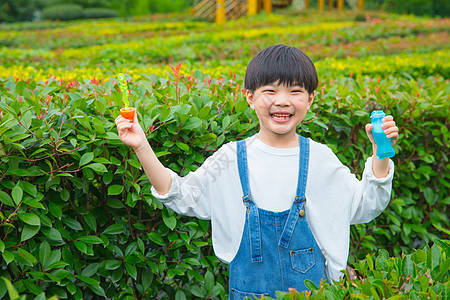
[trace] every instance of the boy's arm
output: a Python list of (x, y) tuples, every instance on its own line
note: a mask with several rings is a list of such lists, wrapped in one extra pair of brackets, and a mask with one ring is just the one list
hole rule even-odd
[(142, 129), (138, 122), (136, 113), (133, 122), (131, 122), (119, 115), (115, 121), (118, 129), (119, 137), (124, 144), (133, 148), (134, 149), (141, 164), (150, 182), (154, 188), (159, 194), (163, 195), (169, 192), (172, 180), (170, 174), (161, 163), (150, 146)]
[(145, 172), (150, 182), (157, 192), (161, 195), (167, 194), (169, 192), (172, 180), (170, 173), (168, 172), (156, 156), (154, 152), (147, 141), (143, 145), (136, 149), (135, 148), (135, 152), (144, 169)]
[[(389, 158), (384, 159), (380, 159), (375, 155), (377, 150), (377, 146), (375, 142), (372, 133), (373, 124), (366, 124), (366, 132), (372, 144), (373, 152), (373, 161), (372, 166), (373, 174), (378, 178), (383, 178), (387, 176), (389, 171)], [(387, 138), (391, 138), (391, 144), (394, 145), (398, 141), (399, 137), (398, 128), (395, 123), (392, 116), (389, 115), (383, 118), (383, 124), (381, 125), (384, 130), (384, 132), (387, 136)]]

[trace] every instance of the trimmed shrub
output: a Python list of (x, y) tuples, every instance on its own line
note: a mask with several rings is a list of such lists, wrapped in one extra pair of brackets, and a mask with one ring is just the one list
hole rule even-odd
[[(177, 215), (152, 196), (149, 183), (134, 153), (119, 140), (114, 121), (122, 104), (116, 81), (110, 80), (102, 84), (94, 80), (82, 83), (57, 81), (17, 81), (9, 79), (0, 82), (0, 160), (0, 253), (0, 276), (10, 279), (18, 293), (75, 298), (107, 297), (116, 299), (193, 298), (227, 298), (227, 267), (214, 256), (209, 222)], [(373, 222), (352, 227), (351, 262), (358, 267), (358, 260), (381, 246), (397, 257), (443, 237), (436, 226), (445, 227), (449, 221), (445, 211), (450, 199), (447, 150), (449, 141), (448, 118), (449, 103), (444, 91), (448, 83), (443, 78), (431, 77), (416, 81), (397, 76), (376, 79), (360, 76), (322, 83), (315, 101), (299, 131), (303, 135), (329, 145), (349, 168), (359, 175), (372, 148), (363, 130), (371, 111), (381, 107), (394, 116), (403, 136), (398, 148), (392, 202), (384, 213)], [(164, 164), (183, 176), (196, 169), (211, 153), (225, 142), (253, 135), (258, 129), (253, 110), (249, 108), (242, 91), (242, 79), (224, 75), (214, 79), (196, 70), (191, 77), (179, 74), (177, 67), (167, 79), (152, 75), (130, 84), (132, 105), (137, 108), (140, 121), (156, 154)], [(402, 270), (404, 277), (413, 270), (411, 262), (406, 261)], [(383, 274), (365, 274), (379, 280), (383, 286)], [(7, 294), (7, 287), (0, 284), (0, 298)], [(433, 266), (433, 273), (437, 261), (431, 257)]]
[(393, 11), (400, 13), (403, 13), (419, 15), (429, 15), (429, 16), (433, 15), (433, 1), (425, 0), (411, 0), (407, 1), (401, 0), (393, 0)]
[(99, 18), (111, 18), (118, 17), (119, 15), (117, 11), (113, 9), (96, 7), (91, 7), (93, 8), (87, 8), (82, 11), (81, 17), (86, 19)]
[(436, 244), (415, 251), (411, 254), (400, 257), (389, 257), (389, 253), (383, 249), (379, 250), (377, 255), (371, 254), (354, 264), (355, 270), (350, 270), (352, 274), (346, 273), (346, 279), (338, 282), (331, 286), (327, 283), (322, 284), (318, 287), (309, 280), (306, 285), (311, 292), (300, 293), (292, 289), (289, 293), (277, 292), (277, 299), (284, 300), (296, 300), (345, 299), (449, 299), (450, 295), (449, 278), (450, 259), (450, 240), (436, 240)]
[(151, 13), (167, 13), (180, 12), (188, 10), (189, 6), (189, 5), (186, 0), (167, 0), (163, 1), (153, 0), (149, 0), (148, 3), (150, 10)]
[(83, 9), (80, 5), (72, 4), (60, 4), (62, 5), (57, 5), (49, 6), (43, 9), (42, 12), (41, 17), (42, 19), (55, 20), (73, 20), (78, 19), (82, 16), (83, 10)]

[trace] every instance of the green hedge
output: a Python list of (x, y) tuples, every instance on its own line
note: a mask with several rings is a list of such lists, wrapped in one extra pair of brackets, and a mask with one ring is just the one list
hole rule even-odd
[[(213, 255), (209, 222), (174, 214), (151, 195), (148, 181), (134, 153), (119, 140), (114, 122), (122, 102), (116, 81), (109, 80), (102, 84), (95, 80), (82, 82), (42, 81), (16, 81), (11, 79), (0, 81), (0, 253), (0, 276), (9, 279), (18, 293), (31, 296), (45, 295), (71, 299), (102, 297), (118, 299), (153, 299), (159, 297), (171, 299), (198, 298), (227, 298), (227, 267)], [(445, 227), (449, 222), (445, 207), (449, 204), (448, 117), (449, 104), (445, 91), (449, 83), (441, 77), (425, 77), (414, 80), (406, 75), (399, 77), (323, 79), (311, 111), (298, 132), (330, 145), (344, 163), (360, 175), (371, 147), (363, 129), (372, 110), (381, 107), (395, 116), (401, 132), (401, 139), (397, 149), (394, 189), (391, 204), (381, 216), (371, 223), (352, 227), (351, 262), (363, 273), (359, 260), (381, 248), (386, 248), (379, 254), (390, 263), (386, 253), (397, 258), (445, 236), (436, 227)], [(195, 169), (215, 150), (225, 142), (250, 136), (257, 131), (256, 117), (242, 96), (242, 78), (234, 78), (233, 74), (212, 78), (196, 70), (191, 77), (175, 73), (164, 79), (151, 74), (144, 80), (130, 83), (131, 97), (149, 141), (164, 165), (183, 175)], [(367, 272), (363, 276), (373, 276), (374, 294), (383, 295), (377, 286), (385, 279), (384, 275)], [(417, 274), (425, 272), (424, 266), (412, 259)], [(7, 293), (7, 285), (0, 283), (0, 299)], [(407, 260), (402, 274), (413, 272)], [(439, 294), (443, 287), (435, 282), (432, 290)], [(442, 259), (448, 262), (448, 252)], [(432, 277), (436, 265), (433, 260)], [(441, 280), (449, 280), (446, 273)]]
[[(450, 297), (449, 279), (450, 259), (450, 240), (436, 240), (436, 244), (431, 247), (427, 246), (401, 258), (389, 257), (389, 253), (384, 249), (379, 250), (378, 255), (372, 254), (355, 264), (355, 270), (351, 269), (345, 272), (345, 278), (331, 285), (323, 282), (318, 287), (312, 282), (307, 280), (305, 283), (309, 291), (300, 293), (293, 288), (288, 292), (277, 292), (277, 299), (281, 300), (326, 299), (409, 299), (417, 300), (422, 299), (446, 299)], [(9, 279), (2, 276), (4, 283), (0, 281), (0, 289), (7, 290), (11, 299), (18, 299), (19, 295)], [(54, 296), (48, 299), (58, 299)], [(272, 299), (270, 296), (262, 299)]]
[(390, 0), (389, 6), (394, 12), (408, 14), (433, 16), (450, 17), (450, 7), (447, 0), (411, 0), (407, 1), (397, 0)]
[(370, 254), (364, 259), (355, 263), (355, 270), (346, 271), (346, 280), (341, 280), (330, 286), (327, 282), (318, 287), (310, 281), (305, 282), (310, 292), (299, 293), (293, 289), (289, 293), (277, 292), (277, 299), (283, 300), (324, 299), (418, 299), (448, 299), (450, 295), (450, 279), (449, 275), (450, 261), (450, 240), (436, 240), (436, 244), (431, 247), (427, 246), (412, 253), (401, 257), (389, 257), (389, 253), (385, 249), (378, 250), (378, 255)]
[(54, 5), (46, 7), (42, 10), (41, 14), (41, 18), (45, 20), (60, 20), (62, 21), (79, 19), (82, 15), (83, 9), (80, 5), (74, 4), (61, 4), (57, 5)]
[(84, 19), (95, 18), (109, 18), (116, 17), (119, 15), (117, 11), (113, 9), (108, 8), (96, 7), (83, 8), (82, 6), (75, 4), (59, 4), (46, 7), (42, 11), (41, 19), (52, 20), (59, 20), (63, 21), (68, 20)]
[(82, 18), (86, 19), (101, 18), (111, 18), (118, 17), (119, 15), (117, 11), (113, 9), (97, 7), (90, 7), (92, 8), (87, 8), (83, 9), (82, 14)]

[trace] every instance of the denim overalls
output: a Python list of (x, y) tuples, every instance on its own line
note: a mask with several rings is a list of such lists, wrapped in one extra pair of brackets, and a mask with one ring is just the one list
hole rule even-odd
[(299, 173), (296, 197), (290, 210), (279, 212), (268, 211), (257, 207), (252, 200), (249, 185), (246, 147), (245, 140), (237, 141), (237, 157), (239, 174), (244, 196), (243, 201), (247, 208), (245, 224), (239, 250), (230, 265), (229, 294), (231, 299), (242, 299), (247, 296), (253, 299), (253, 295), (261, 297), (263, 295), (276, 298), (275, 291), (283, 291), (287, 292), (289, 288), (295, 288), (299, 292), (307, 289), (304, 284), (305, 279), (311, 280), (318, 286), (322, 278), (326, 280), (325, 265), (325, 259), (313, 236), (308, 224), (304, 205), (306, 201), (305, 192), (307, 179), (309, 156), (309, 140), (300, 136), (300, 146)]

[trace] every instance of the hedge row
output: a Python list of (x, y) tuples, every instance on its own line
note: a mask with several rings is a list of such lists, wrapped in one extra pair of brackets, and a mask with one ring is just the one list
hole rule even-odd
[[(227, 297), (227, 267), (215, 257), (212, 248), (209, 222), (176, 215), (151, 195), (149, 183), (134, 153), (118, 139), (114, 121), (122, 104), (116, 80), (74, 82), (54, 81), (15, 81), (10, 78), (0, 82), (0, 212), (0, 275), (10, 280), (18, 293), (25, 295), (42, 295), (72, 299), (102, 297), (117, 299), (152, 299), (158, 297), (171, 299)], [(398, 257), (446, 236), (435, 227), (445, 227), (449, 222), (445, 207), (449, 204), (448, 119), (449, 104), (446, 92), (448, 81), (439, 77), (426, 77), (416, 80), (406, 77), (367, 77), (359, 76), (323, 81), (318, 89), (315, 102), (299, 130), (300, 134), (330, 145), (342, 161), (359, 175), (371, 149), (363, 128), (372, 109), (381, 108), (395, 116), (401, 133), (401, 142), (397, 145), (396, 170), (391, 204), (381, 216), (371, 223), (352, 227), (351, 261), (357, 269), (366, 254), (385, 248), (380, 254), (389, 266), (399, 258), (388, 259), (387, 255)], [(195, 169), (215, 150), (226, 142), (251, 136), (258, 130), (254, 114), (245, 101), (242, 89), (242, 78), (226, 75), (213, 78), (197, 70), (190, 76), (180, 75), (174, 67), (168, 79), (149, 74), (137, 82), (130, 80), (131, 98), (152, 146), (164, 165), (183, 175)], [(361, 276), (374, 276), (372, 297), (383, 295), (377, 286), (386, 280), (389, 292), (394, 277), (373, 272)], [(416, 274), (420, 283), (427, 268), (412, 259), (417, 267)], [(401, 269), (413, 277), (411, 264), (408, 260)], [(435, 282), (431, 287), (435, 293), (441, 293), (443, 287)], [(7, 292), (7, 285), (0, 284), (0, 298)], [(367, 291), (365, 283), (361, 280), (360, 290)], [(443, 260), (448, 264), (448, 253), (444, 252)], [(448, 280), (447, 272), (441, 279)], [(433, 260), (433, 273), (437, 265)]]
[(47, 20), (59, 20), (63, 21), (70, 20), (82, 19), (103, 18), (111, 18), (119, 16), (118, 12), (113, 9), (108, 8), (98, 7), (83, 8), (82, 6), (75, 4), (61, 4), (57, 5), (49, 6), (42, 10), (41, 14), (41, 18)]

